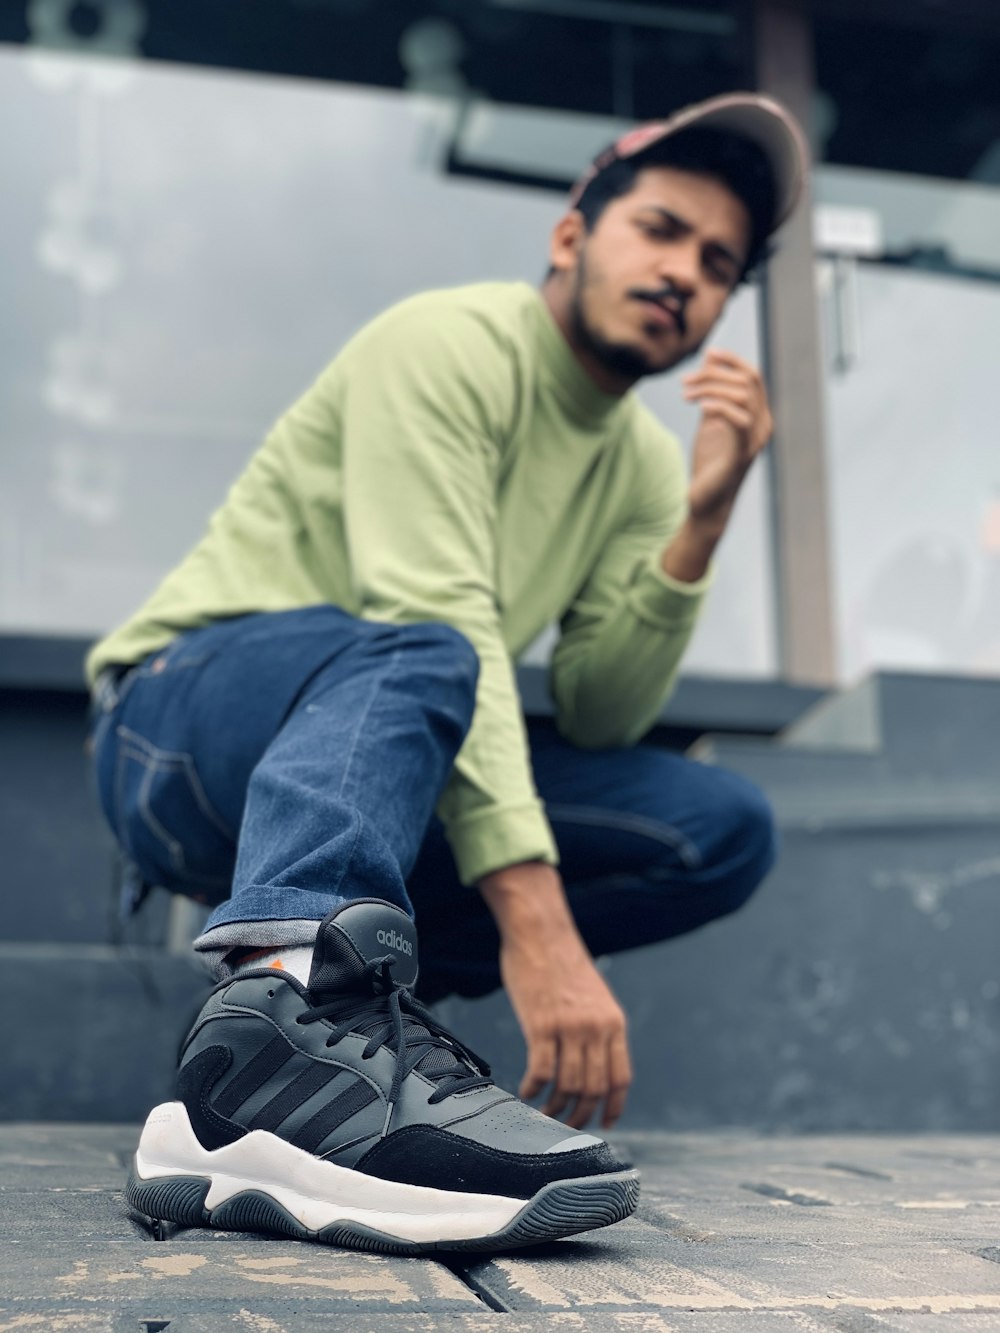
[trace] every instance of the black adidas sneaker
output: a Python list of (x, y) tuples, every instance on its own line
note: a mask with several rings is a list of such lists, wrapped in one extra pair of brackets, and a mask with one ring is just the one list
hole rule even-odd
[(143, 1215), (186, 1225), (274, 1233), (369, 1250), (410, 1254), (439, 1249), (505, 1250), (609, 1225), (632, 1213), (638, 1202), (639, 1180), (598, 1137), (575, 1131), (531, 1108), (490, 1082), (488, 1066), (447, 1032), (410, 993), (417, 976), (416, 932), (408, 915), (380, 900), (361, 900), (330, 914), (320, 926), (307, 988), (287, 972), (262, 968), (245, 972), (215, 987), (182, 1048), (176, 1101), (157, 1106), (147, 1117), (128, 1182), (127, 1199)]

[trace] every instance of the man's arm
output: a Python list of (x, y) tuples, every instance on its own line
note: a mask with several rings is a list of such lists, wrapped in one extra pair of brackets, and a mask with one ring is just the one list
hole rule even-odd
[(561, 621), (561, 634), (550, 663), (550, 688), (556, 707), (556, 723), (562, 736), (585, 749), (635, 744), (653, 724), (674, 683), (712, 576), (705, 567), (698, 578), (687, 577), (689, 569), (669, 570), (662, 564), (665, 551), (683, 529), (687, 515), (688, 478), (680, 442), (652, 423), (643, 437), (632, 512), (608, 541)]
[(601, 1124), (610, 1129), (621, 1115), (632, 1075), (624, 1012), (595, 966), (572, 917), (558, 870), (543, 863), (521, 863), (485, 876), (479, 887), (498, 927), (501, 939), (500, 956), (501, 975), (526, 1040), (528, 1064), (518, 1092), (528, 1100), (552, 1085), (543, 1112), (556, 1117), (569, 1107), (568, 1125), (577, 1129), (585, 1126), (603, 1101)]
[[(544, 1111), (556, 1116), (570, 1105), (568, 1124), (581, 1129), (603, 1100), (602, 1126), (611, 1127), (622, 1111), (631, 1077), (625, 1015), (594, 965), (573, 921), (558, 872), (547, 865), (519, 864), (486, 877), (480, 886), (501, 933), (501, 973), (528, 1042), (528, 1066), (519, 1092), (526, 1098), (551, 1087)], [(665, 623), (642, 626), (638, 634), (657, 655), (661, 690), (668, 686), (686, 642), (712, 555), (730, 518), (736, 495), (754, 458), (764, 446), (773, 429), (763, 385), (755, 370), (728, 354), (711, 355), (700, 373), (686, 377), (688, 398), (702, 403), (703, 413), (694, 450), (686, 516), (681, 517), (675, 484), (660, 492), (660, 509), (618, 537), (616, 549), (605, 553), (601, 575), (589, 582), (584, 608), (576, 607), (576, 659), (599, 644), (601, 624), (621, 614), (626, 573), (664, 529), (669, 535), (657, 552), (658, 570), (649, 581), (648, 597), (664, 596)], [(617, 676), (605, 682), (604, 706), (611, 709), (609, 695), (628, 687), (629, 653), (617, 663)], [(564, 690), (572, 676), (572, 665), (559, 681)], [(604, 661), (605, 670), (616, 667), (613, 654)]]
[(562, 623), (562, 636), (553, 655), (550, 678), (560, 732), (579, 746), (596, 747), (633, 744), (652, 726), (674, 684), (711, 576), (710, 561), (731, 517), (736, 498), (751, 465), (774, 431), (765, 388), (758, 372), (733, 354), (712, 349), (700, 370), (684, 377), (686, 398), (701, 403), (702, 415), (693, 448), (690, 484), (686, 480), (679, 451), (664, 449), (656, 474), (645, 477), (641, 502), (629, 525), (613, 538)]

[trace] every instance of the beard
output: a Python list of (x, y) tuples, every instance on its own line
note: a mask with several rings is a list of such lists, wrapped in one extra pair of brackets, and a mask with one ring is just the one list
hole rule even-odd
[(587, 352), (612, 374), (633, 381), (641, 378), (664, 373), (696, 356), (707, 339), (707, 335), (696, 345), (680, 351), (666, 364), (659, 363), (639, 346), (628, 342), (616, 342), (605, 338), (587, 317), (585, 302), (588, 290), (597, 285), (597, 281), (589, 274), (585, 253), (580, 256), (576, 272), (576, 278), (569, 306), (569, 315), (572, 333), (577, 345)]
[(637, 380), (669, 368), (653, 364), (648, 356), (639, 348), (627, 343), (614, 342), (606, 339), (586, 321), (579, 286), (575, 291), (570, 310), (571, 327), (577, 345), (586, 351), (608, 371), (626, 380)]

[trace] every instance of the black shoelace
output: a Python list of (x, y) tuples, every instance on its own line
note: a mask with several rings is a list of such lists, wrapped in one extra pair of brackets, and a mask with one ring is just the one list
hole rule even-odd
[(454, 1094), (491, 1084), (490, 1068), (484, 1060), (460, 1042), (436, 1021), (427, 1009), (404, 988), (394, 986), (390, 975), (394, 957), (387, 956), (367, 962), (360, 985), (367, 988), (377, 978), (387, 993), (358, 996), (354, 994), (337, 997), (325, 1003), (311, 1005), (309, 1013), (299, 1015), (296, 1021), (303, 1025), (319, 1021), (329, 1022), (333, 1028), (324, 1045), (331, 1048), (351, 1032), (369, 1038), (361, 1057), (367, 1060), (385, 1045), (396, 1054), (396, 1066), (390, 1090), (382, 1137), (387, 1133), (404, 1078), (433, 1052), (446, 1052), (454, 1058), (450, 1060), (435, 1055), (420, 1072), (437, 1085), (427, 1104), (433, 1105)]

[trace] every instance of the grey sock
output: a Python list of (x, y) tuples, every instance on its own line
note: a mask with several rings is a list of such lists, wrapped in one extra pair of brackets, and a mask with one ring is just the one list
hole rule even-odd
[(279, 948), (312, 946), (315, 942), (320, 922), (314, 919), (274, 919), (223, 924), (205, 932), (194, 940), (193, 947), (202, 957), (213, 977), (219, 982), (233, 976), (233, 969), (227, 960), (227, 955), (237, 949)]

